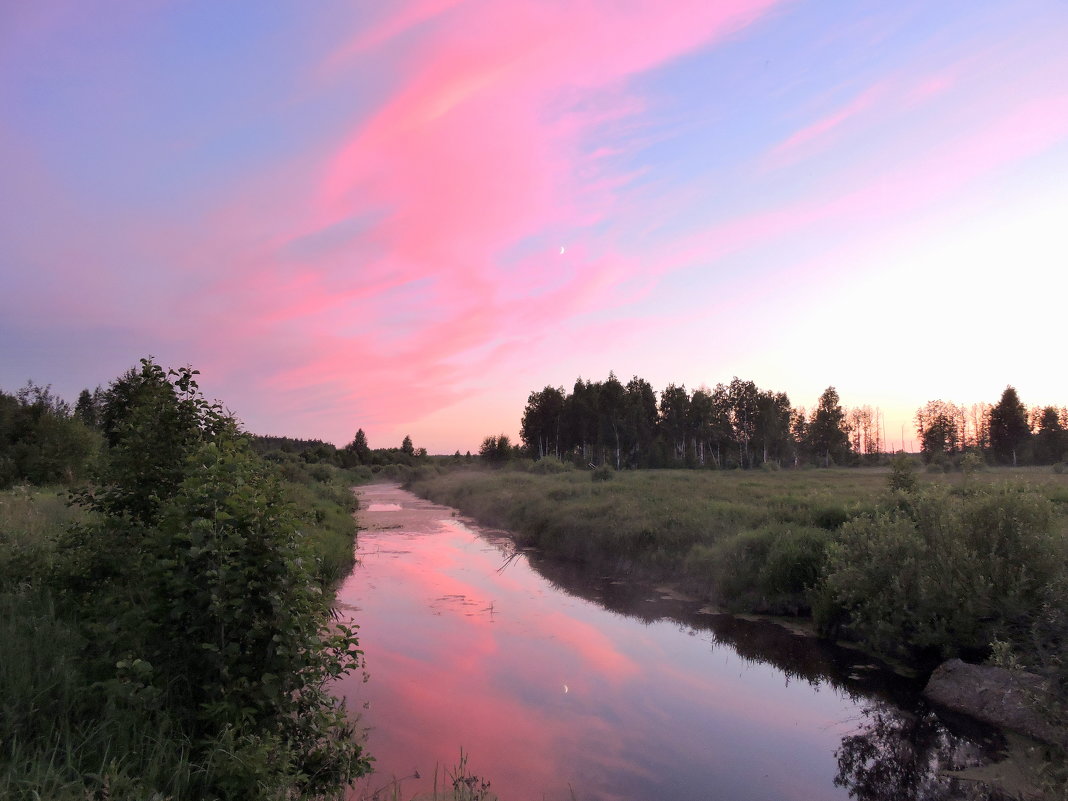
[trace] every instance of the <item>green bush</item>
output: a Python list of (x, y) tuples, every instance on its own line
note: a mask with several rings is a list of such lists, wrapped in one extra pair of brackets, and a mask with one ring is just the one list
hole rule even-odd
[(572, 469), (570, 465), (553, 456), (546, 456), (534, 462), (530, 469), (531, 473), (542, 475), (562, 473)]
[(959, 496), (934, 489), (912, 495), (892, 511), (853, 519), (843, 527), (838, 542), (830, 545), (826, 572), (815, 611), (818, 625), (830, 633), (843, 623), (877, 650), (923, 658), (985, 652), (991, 641), (1020, 625), (1040, 604), (1043, 588), (1063, 567), (1063, 543), (1052, 535), (1052, 504), (1036, 494), (1009, 487), (994, 487)]
[(728, 608), (780, 613), (800, 614), (810, 607), (808, 596), (821, 575), (831, 535), (824, 529), (809, 527), (773, 524), (757, 529), (744, 531), (712, 548), (697, 547), (690, 552), (689, 563), (696, 567), (701, 559), (708, 563), (717, 600)]
[(911, 458), (903, 454), (898, 454), (891, 462), (891, 471), (888, 483), (891, 491), (898, 491), (907, 493), (915, 491), (918, 485), (915, 462)]
[[(94, 515), (59, 538), (52, 580), (66, 607), (80, 610), (79, 628), (86, 637), (81, 669), (111, 704), (151, 703), (189, 739), (189, 760), (208, 769), (197, 772), (195, 797), (255, 798), (316, 796), (335, 791), (369, 769), (341, 703), (329, 694), (331, 683), (361, 663), (353, 629), (330, 621), (329, 596), (322, 591), (322, 549), (314, 536), (347, 515), (335, 468), (321, 465), (330, 475), (282, 488), (274, 466), (258, 458), (217, 405), (204, 403), (188, 369), (169, 374), (144, 361), (133, 398), (116, 418), (104, 485), (76, 496)], [(293, 492), (306, 499), (299, 514), (290, 502)], [(144, 444), (156, 444), (155, 452), (137, 454)]]
[(614, 478), (616, 472), (610, 464), (604, 463), (595, 468), (591, 473), (591, 480), (596, 482), (599, 481), (608, 481)]

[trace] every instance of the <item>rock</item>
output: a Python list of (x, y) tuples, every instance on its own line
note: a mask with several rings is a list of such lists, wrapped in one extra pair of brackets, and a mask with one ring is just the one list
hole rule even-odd
[(1023, 671), (990, 666), (968, 664), (958, 659), (951, 659), (942, 664), (933, 672), (923, 693), (928, 700), (952, 710), (968, 715), (981, 721), (1024, 734), (1030, 737), (1050, 743), (1062, 744), (1066, 741), (1068, 733), (1054, 726), (1040, 713), (1050, 696), (1050, 687), (1042, 677)]

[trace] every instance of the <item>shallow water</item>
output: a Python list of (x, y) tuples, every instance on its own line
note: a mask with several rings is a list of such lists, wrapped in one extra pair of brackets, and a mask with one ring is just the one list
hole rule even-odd
[(358, 799), (400, 778), (402, 799), (432, 789), (434, 772), (457, 765), (461, 748), (469, 757), (468, 769), (486, 779), (502, 799), (736, 799), (882, 799), (987, 797), (983, 791), (937, 774), (940, 769), (975, 764), (994, 752), (997, 737), (957, 720), (952, 731), (917, 699), (916, 687), (859, 653), (829, 646), (771, 624), (718, 615), (663, 588), (643, 587), (515, 551), (509, 539), (461, 518), (455, 510), (419, 499), (392, 484), (360, 488), (358, 566), (339, 591), (339, 604), (358, 624), (370, 679), (352, 675), (340, 687), (368, 730), (368, 749), (376, 759), (376, 772), (353, 792)]

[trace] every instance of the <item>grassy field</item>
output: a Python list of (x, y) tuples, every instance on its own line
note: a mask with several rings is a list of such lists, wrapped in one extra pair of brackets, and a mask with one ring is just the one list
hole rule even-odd
[[(457, 508), (486, 525), (510, 530), (519, 544), (603, 570), (674, 582), (686, 590), (733, 611), (815, 616), (824, 633), (866, 641), (878, 651), (926, 659), (987, 649), (991, 638), (1008, 636), (1043, 605), (1043, 593), (1064, 570), (1065, 544), (1068, 540), (1068, 477), (1045, 468), (987, 469), (969, 474), (915, 472), (916, 489), (909, 493), (889, 491), (890, 468), (777, 471), (626, 471), (597, 482), (589, 471), (567, 471), (548, 475), (519, 471), (456, 471), (420, 477), (410, 485), (420, 495)], [(965, 626), (965, 614), (997, 621), (977, 628)]]

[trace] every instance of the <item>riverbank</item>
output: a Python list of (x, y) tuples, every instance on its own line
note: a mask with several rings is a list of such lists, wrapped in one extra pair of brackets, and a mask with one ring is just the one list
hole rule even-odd
[[(371, 679), (366, 684), (351, 676), (344, 688), (352, 706), (368, 705), (363, 715), (378, 772), (366, 781), (373, 791), (395, 776), (404, 777), (402, 799), (428, 787), (434, 764), (446, 764), (461, 746), (502, 798), (617, 798), (630, 800), (704, 798), (712, 786), (731, 799), (803, 798), (810, 801), (914, 797), (907, 788), (921, 782), (931, 800), (990, 799), (990, 795), (966, 795), (939, 771), (975, 767), (996, 758), (999, 742), (994, 731), (937, 719), (919, 696), (920, 684), (882, 670), (874, 659), (759, 621), (714, 613), (666, 588), (603, 574), (527, 549), (518, 552), (503, 532), (483, 528), (457, 512), (381, 483), (360, 489), (360, 565), (339, 592), (339, 599), (359, 622)], [(892, 795), (880, 795), (871, 781), (877, 776), (900, 777), (900, 783), (876, 785)]]
[(607, 481), (593, 481), (585, 470), (546, 475), (506, 471), (458, 471), (411, 481), (414, 493), (457, 508), (481, 523), (513, 532), (518, 547), (533, 546), (550, 556), (583, 565), (587, 570), (671, 584), (684, 592), (733, 612), (786, 615), (810, 622), (823, 637), (856, 642), (868, 650), (926, 672), (953, 655), (979, 661), (994, 654), (1049, 674), (1065, 670), (1050, 610), (1061, 609), (1068, 538), (1068, 480), (1049, 470), (992, 470), (969, 476), (920, 475), (915, 491), (890, 492), (887, 471), (841, 470), (762, 472), (638, 471), (612, 474)]

